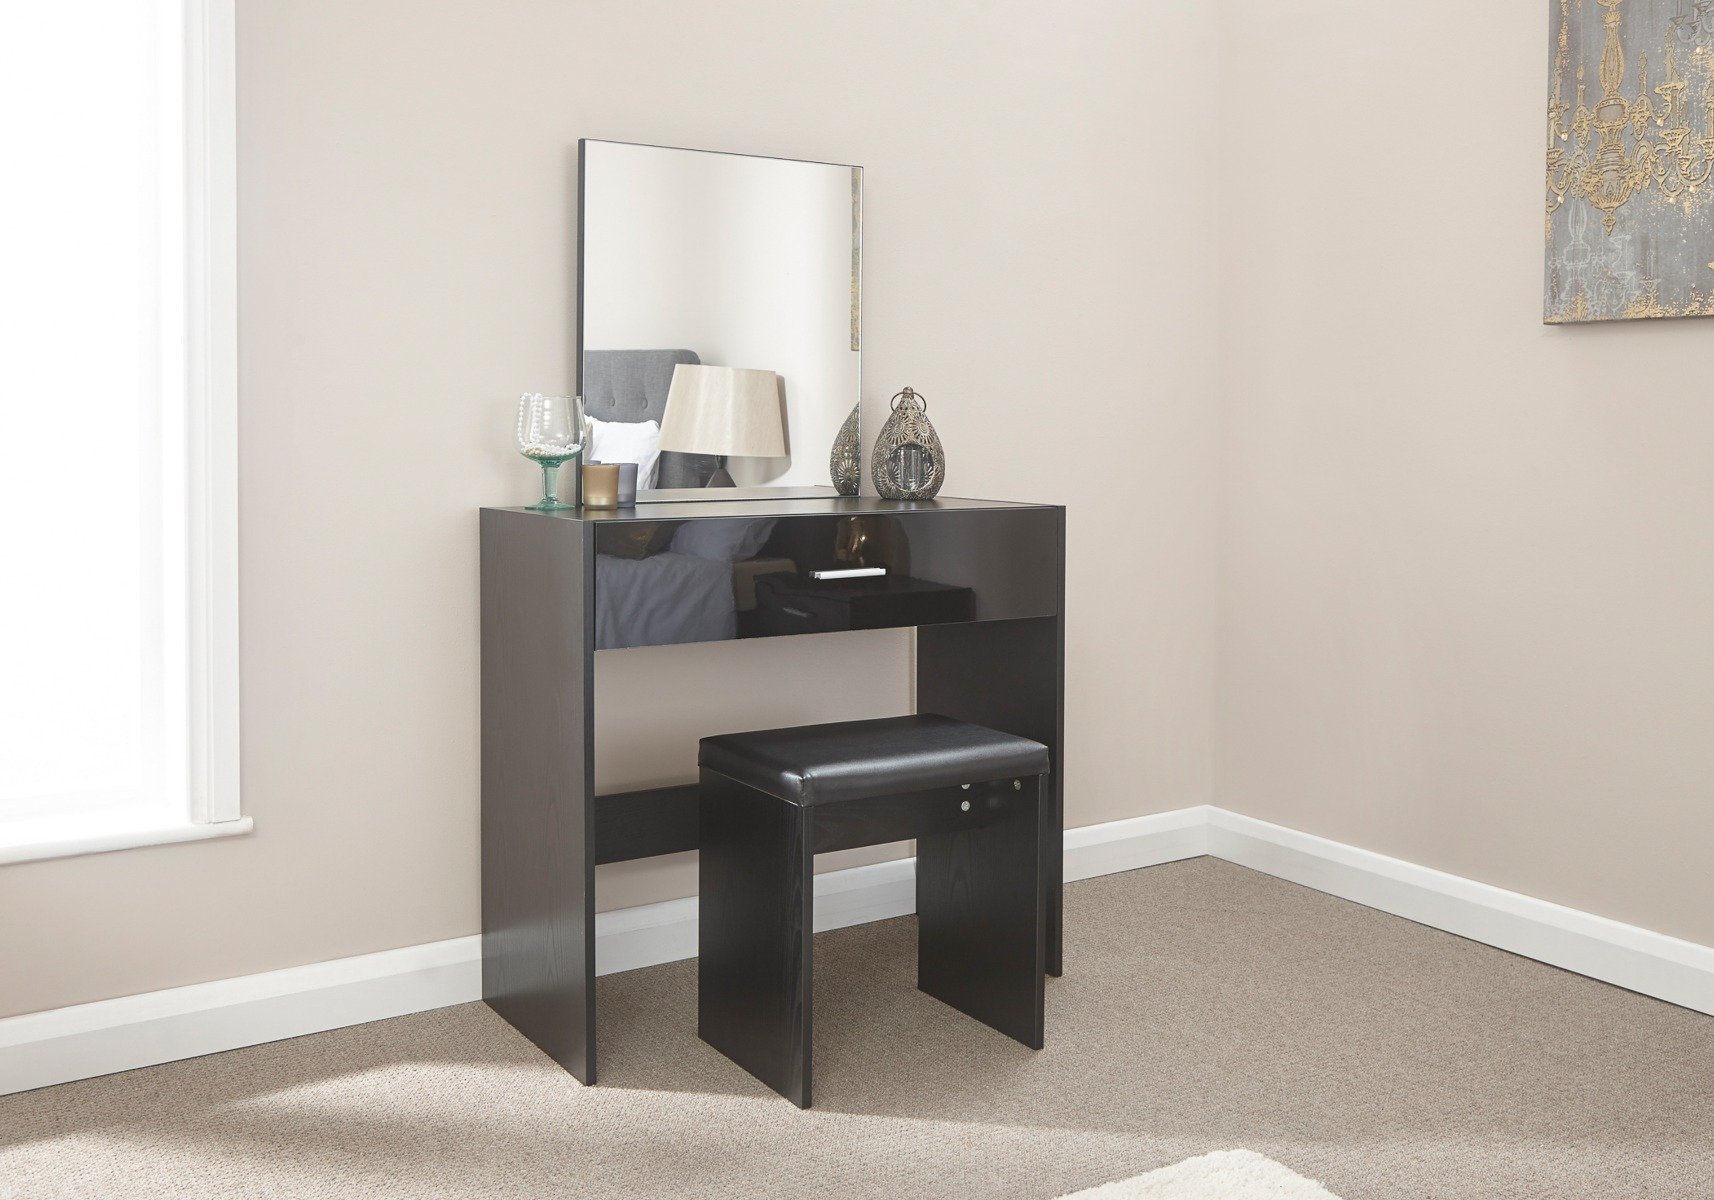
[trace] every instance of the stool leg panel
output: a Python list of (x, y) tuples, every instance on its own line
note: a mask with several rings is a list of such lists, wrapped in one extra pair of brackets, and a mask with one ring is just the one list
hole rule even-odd
[(812, 990), (812, 869), (807, 810), (705, 770), (701, 774), (700, 818), (698, 1035), (748, 1072), (803, 1108), (811, 1104)]
[(1046, 880), (1041, 851), (1047, 797), (1043, 778), (1033, 778), (1016, 793), (1006, 784), (974, 795), (977, 803), (997, 803), (1006, 809), (1001, 818), (984, 826), (919, 838), (917, 850), (918, 986), (922, 991), (1036, 1050), (1044, 1045), (1044, 1025), (1047, 913)]

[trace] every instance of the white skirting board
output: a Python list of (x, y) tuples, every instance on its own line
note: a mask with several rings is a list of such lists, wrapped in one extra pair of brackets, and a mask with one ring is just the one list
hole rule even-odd
[(0, 1020), (0, 1095), (461, 1003), (481, 996), (480, 937), (467, 937), (47, 1011)]
[(1208, 811), (1208, 852), (1213, 856), (1423, 924), (1714, 1016), (1714, 949), (1215, 808)]
[[(1419, 922), (1714, 1015), (1714, 950), (1213, 808), (1201, 807), (1070, 830), (1066, 834), (1066, 879), (1075, 880), (1209, 854)], [(0, 1020), (0, 1095), (480, 999), (480, 938), (472, 936)], [(600, 914), (597, 918), (597, 963), (602, 975), (695, 956), (697, 903), (693, 897)], [(817, 876), (816, 929), (830, 929), (909, 914), (914, 908), (914, 860), (900, 860)]]

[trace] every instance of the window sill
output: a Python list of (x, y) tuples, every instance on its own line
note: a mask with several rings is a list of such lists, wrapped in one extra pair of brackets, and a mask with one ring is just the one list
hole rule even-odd
[(133, 848), (244, 835), (253, 831), (253, 821), (248, 816), (221, 823), (199, 824), (185, 820), (156, 817), (117, 822), (111, 815), (96, 814), (78, 817), (0, 822), (0, 865), (107, 852)]

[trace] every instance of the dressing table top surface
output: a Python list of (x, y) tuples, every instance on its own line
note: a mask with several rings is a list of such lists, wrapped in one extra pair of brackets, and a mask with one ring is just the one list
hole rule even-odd
[(590, 522), (663, 522), (701, 518), (888, 515), (904, 513), (1056, 508), (1046, 504), (943, 497), (926, 501), (889, 500), (871, 496), (834, 496), (822, 497), (720, 501), (653, 502), (613, 509), (576, 508), (556, 511), (542, 511), (522, 507), (503, 510), (551, 518)]

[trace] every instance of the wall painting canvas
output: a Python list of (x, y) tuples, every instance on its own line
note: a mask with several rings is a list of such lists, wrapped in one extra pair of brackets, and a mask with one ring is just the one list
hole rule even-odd
[(1545, 320), (1551, 324), (1714, 315), (1714, 11), (1714, 0), (1550, 0), (1553, 16), (1547, 143)]

